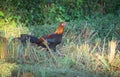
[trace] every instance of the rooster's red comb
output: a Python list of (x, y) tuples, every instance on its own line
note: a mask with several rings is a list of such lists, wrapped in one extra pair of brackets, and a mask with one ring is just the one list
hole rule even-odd
[(61, 24), (62, 26), (66, 26), (66, 22), (62, 22)]

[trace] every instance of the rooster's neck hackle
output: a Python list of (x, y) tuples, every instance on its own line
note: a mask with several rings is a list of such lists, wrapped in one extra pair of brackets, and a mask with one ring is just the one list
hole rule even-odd
[(64, 32), (64, 27), (61, 25), (56, 29), (55, 34), (63, 34)]

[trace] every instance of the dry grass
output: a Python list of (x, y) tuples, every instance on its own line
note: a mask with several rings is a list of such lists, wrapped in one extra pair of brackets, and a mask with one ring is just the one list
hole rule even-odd
[(109, 51), (108, 56), (108, 60), (110, 64), (111, 64), (115, 57), (116, 50), (117, 44), (117, 42), (112, 40), (112, 41), (109, 42), (109, 49), (108, 53)]

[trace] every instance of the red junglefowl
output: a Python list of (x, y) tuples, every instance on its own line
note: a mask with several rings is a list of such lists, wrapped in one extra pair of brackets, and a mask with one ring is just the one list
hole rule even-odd
[(49, 35), (43, 36), (39, 38), (36, 37), (31, 35), (25, 34), (21, 34), (21, 36), (16, 39), (19, 39), (23, 45), (25, 45), (27, 41), (27, 40), (31, 42), (29, 43), (33, 43), (38, 45), (36, 46), (43, 46), (41, 47), (47, 48), (47, 50), (48, 52), (48, 48), (46, 46), (43, 42), (46, 41), (50, 49), (54, 49), (52, 50), (56, 51), (56, 46), (61, 43), (63, 34), (64, 32), (64, 27), (66, 26), (66, 22), (62, 22), (64, 23), (61, 23), (54, 33)]
[(43, 36), (39, 38), (39, 42), (38, 46), (43, 46), (41, 47), (47, 48), (47, 50), (48, 52), (48, 48), (46, 47), (44, 43), (43, 44), (44, 40), (48, 43), (49, 48), (55, 51), (56, 51), (56, 46), (61, 43), (63, 34), (64, 32), (64, 27), (66, 26), (66, 22), (63, 22), (63, 24), (62, 22), (53, 34)]

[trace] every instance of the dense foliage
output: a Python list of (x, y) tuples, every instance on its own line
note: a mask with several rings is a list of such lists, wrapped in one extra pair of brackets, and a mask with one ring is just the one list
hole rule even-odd
[(117, 15), (120, 14), (120, 1), (118, 0), (86, 0), (4, 0), (0, 0), (0, 9), (1, 11), (0, 16), (2, 16), (6, 18), (9, 18), (10, 20), (15, 19), (17, 21), (19, 21), (31, 26), (32, 25), (40, 24), (44, 24), (48, 23), (49, 24), (54, 23), (60, 21), (69, 21), (78, 19), (82, 19), (87, 16), (88, 17), (89, 15), (89, 17), (97, 15), (97, 16), (105, 14), (112, 13)]

